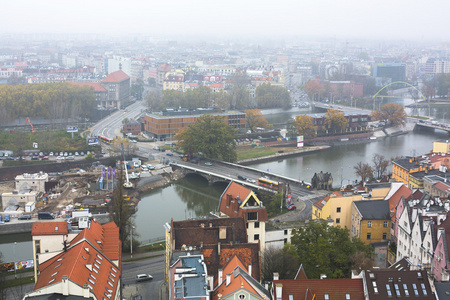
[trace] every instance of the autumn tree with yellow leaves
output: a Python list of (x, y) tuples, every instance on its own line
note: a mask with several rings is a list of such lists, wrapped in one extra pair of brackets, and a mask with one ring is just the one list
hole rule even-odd
[(346, 127), (349, 121), (345, 118), (344, 113), (336, 109), (328, 109), (325, 115), (324, 121), (324, 125), (327, 130), (331, 133), (342, 132)]

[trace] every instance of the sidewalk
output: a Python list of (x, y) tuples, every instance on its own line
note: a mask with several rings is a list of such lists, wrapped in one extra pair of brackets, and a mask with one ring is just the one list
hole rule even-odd
[[(165, 251), (163, 250), (159, 250), (161, 251), (144, 252), (140, 253), (133, 253), (133, 260), (140, 260), (157, 256), (163, 256), (165, 255)], [(131, 261), (131, 257), (130, 253), (125, 253), (123, 254), (122, 255), (122, 262), (126, 263)]]

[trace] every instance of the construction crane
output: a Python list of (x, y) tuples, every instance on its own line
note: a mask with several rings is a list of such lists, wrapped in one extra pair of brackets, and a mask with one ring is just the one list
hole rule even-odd
[(129, 180), (127, 168), (126, 161), (125, 162), (124, 147), (122, 142), (121, 147), (123, 159), (123, 162), (125, 170), (126, 176), (126, 182), (123, 183), (124, 188), (129, 189), (133, 188), (133, 185)]
[(27, 124), (28, 123), (29, 123), (31, 127), (32, 130), (30, 131), (34, 133), (35, 132), (36, 132), (34, 129), (34, 127), (29, 118), (30, 117), (27, 117), (25, 123), (25, 127)]

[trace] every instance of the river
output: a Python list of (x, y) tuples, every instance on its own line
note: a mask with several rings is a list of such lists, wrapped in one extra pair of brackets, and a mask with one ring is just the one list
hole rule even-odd
[[(435, 131), (434, 133), (412, 132), (405, 135), (387, 138), (368, 143), (334, 146), (328, 150), (280, 160), (251, 165), (256, 168), (309, 182), (316, 171), (330, 172), (333, 177), (333, 186), (337, 187), (343, 184), (347, 184), (357, 179), (353, 167), (360, 161), (370, 163), (375, 152), (388, 158), (399, 156), (411, 156), (430, 152), (433, 142), (440, 139), (448, 139), (448, 134), (442, 131)], [(207, 181), (198, 177), (187, 177), (164, 188), (157, 189), (143, 195), (138, 207), (138, 211), (135, 217), (136, 230), (135, 231), (137, 239), (144, 242), (164, 235), (163, 224), (172, 220), (177, 221), (194, 217), (205, 216), (217, 208), (219, 198), (226, 186), (222, 184), (208, 185)], [(429, 109), (407, 109), (408, 115), (430, 115), (437, 120), (450, 122), (450, 106), (433, 106)], [(270, 123), (282, 123), (298, 114), (310, 113), (310, 110), (297, 108), (290, 111), (274, 110), (266, 111), (265, 115)], [(27, 241), (22, 241), (16, 245), (17, 259), (27, 259), (32, 257), (30, 237)], [(0, 239), (0, 251), (4, 253), (4, 262), (13, 259), (12, 240), (3, 240), (3, 235)], [(413, 101), (406, 99), (389, 100), (405, 106)], [(18, 253), (23, 249), (28, 248), (24, 253)]]

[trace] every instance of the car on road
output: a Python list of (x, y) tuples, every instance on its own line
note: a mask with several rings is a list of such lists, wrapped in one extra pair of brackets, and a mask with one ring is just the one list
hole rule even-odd
[(59, 156), (55, 159), (58, 161), (60, 161), (64, 160), (64, 157), (63, 156)]
[(212, 166), (212, 163), (210, 162), (205, 162), (205, 165), (208, 166)]
[(137, 141), (132, 139), (130, 139), (130, 143), (137, 143)]
[(67, 157), (66, 156), (66, 160), (74, 160), (74, 156), (70, 155)]
[(159, 150), (159, 147), (157, 146), (155, 146), (154, 145), (153, 150)]
[(27, 214), (24, 214), (19, 217), (18, 216), (18, 220), (31, 220), (31, 215)]
[(149, 274), (140, 274), (136, 275), (136, 281), (139, 282), (144, 281), (151, 280), (154, 278)]
[(10, 220), (10, 215), (9, 214), (5, 214), (4, 218), (4, 222), (9, 222)]
[(150, 170), (154, 170), (155, 168), (153, 165), (149, 164), (147, 164), (147, 169)]
[(167, 152), (166, 155), (169, 156), (173, 156), (173, 153), (171, 152)]
[(256, 180), (251, 178), (247, 178), (246, 181), (250, 183), (256, 183)]
[(42, 156), (42, 160), (49, 160), (49, 157), (48, 156), (44, 156), (43, 158)]
[(294, 210), (296, 210), (296, 206), (292, 203), (291, 203), (287, 205), (287, 209), (291, 211)]
[(237, 178), (241, 180), (245, 180), (244, 181), (248, 178), (246, 176), (242, 175), (238, 175)]

